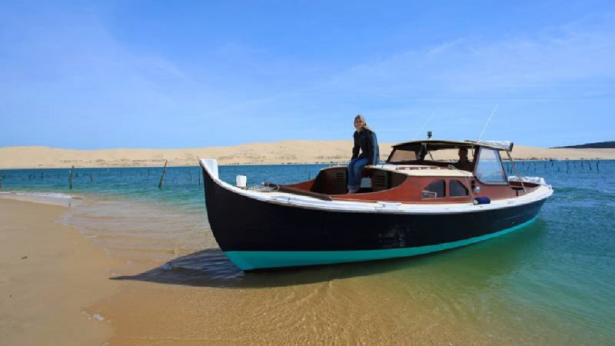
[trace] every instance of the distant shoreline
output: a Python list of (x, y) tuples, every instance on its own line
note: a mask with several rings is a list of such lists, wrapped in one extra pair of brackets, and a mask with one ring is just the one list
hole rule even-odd
[[(161, 167), (168, 161), (168, 167), (192, 167), (198, 165), (199, 158), (216, 158), (220, 165), (276, 165), (321, 164), (328, 165), (348, 162), (351, 156), (352, 142), (339, 140), (331, 141), (318, 141), (294, 140), (277, 142), (245, 144), (235, 146), (186, 149), (124, 149), (82, 150), (60, 149), (45, 147), (0, 147), (0, 169), (31, 169), (54, 168), (109, 168), (132, 167)], [(615, 160), (615, 149), (555, 149), (521, 146), (516, 145), (511, 156), (517, 161), (582, 160)], [(393, 143), (384, 143), (380, 145), (381, 159), (386, 159)]]
[(614, 149), (615, 147), (615, 141), (605, 141), (607, 142), (602, 142), (588, 143), (584, 144), (567, 146), (559, 147), (554, 147), (554, 149), (564, 148), (564, 149), (568, 148), (573, 149)]
[[(220, 167), (231, 167), (235, 166), (239, 167), (244, 166), (284, 166), (317, 165), (346, 165), (348, 162), (333, 162), (329, 163), (325, 162), (316, 162), (312, 163), (308, 162), (300, 162), (298, 163), (265, 163), (253, 164), (249, 163), (233, 164), (219, 164)], [(545, 162), (587, 162), (610, 161), (615, 161), (615, 158), (606, 158), (594, 159), (585, 158), (581, 159), (514, 159), (515, 163), (536, 162), (540, 163)], [(145, 169), (150, 168), (161, 168), (164, 166), (164, 162), (160, 163), (162, 164), (149, 166), (102, 166), (98, 167), (88, 166), (81, 166), (75, 165), (75, 169), (102, 169), (137, 168), (141, 168)], [(55, 169), (62, 170), (71, 169), (72, 165), (70, 166), (48, 167), (19, 167), (5, 168), (0, 166), (0, 170), (10, 171), (11, 170), (38, 170)], [(198, 162), (192, 165), (172, 165), (168, 164), (166, 168), (194, 168), (199, 166)], [(503, 162), (507, 162), (509, 161), (503, 158)]]

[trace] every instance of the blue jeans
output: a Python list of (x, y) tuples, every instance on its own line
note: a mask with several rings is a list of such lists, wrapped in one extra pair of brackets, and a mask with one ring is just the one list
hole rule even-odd
[(369, 158), (356, 158), (351, 160), (348, 166), (348, 190), (359, 190), (362, 177), (362, 171), (369, 161)]

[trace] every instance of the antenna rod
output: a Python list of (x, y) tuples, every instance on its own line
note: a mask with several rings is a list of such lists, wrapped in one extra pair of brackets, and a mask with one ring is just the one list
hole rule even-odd
[(425, 127), (429, 122), (432, 116), (434, 115), (435, 111), (436, 110), (433, 110), (429, 117), (426, 120), (421, 127), (417, 133), (418, 134), (414, 136), (412, 140), (415, 140), (422, 132)]
[(488, 125), (490, 122), (498, 107), (498, 104), (496, 104), (491, 114), (483, 128), (479, 136), (477, 141), (480, 141), (481, 138)]

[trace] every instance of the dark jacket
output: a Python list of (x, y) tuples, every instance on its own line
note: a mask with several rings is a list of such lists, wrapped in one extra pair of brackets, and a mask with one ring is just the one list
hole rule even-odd
[(354, 145), (352, 153), (352, 159), (359, 158), (368, 158), (369, 160), (368, 165), (374, 165), (379, 163), (379, 147), (376, 134), (372, 131), (368, 129), (365, 129), (360, 132), (355, 131), (353, 136), (354, 138)]

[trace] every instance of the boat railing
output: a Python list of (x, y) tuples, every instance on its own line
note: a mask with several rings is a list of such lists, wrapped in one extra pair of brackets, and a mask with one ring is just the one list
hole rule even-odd
[(314, 198), (327, 201), (332, 201), (333, 199), (329, 195), (300, 189), (286, 186), (267, 182), (263, 182), (263, 186), (273, 188), (272, 191), (276, 191), (293, 194), (305, 196)]

